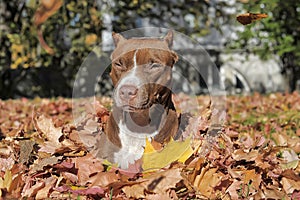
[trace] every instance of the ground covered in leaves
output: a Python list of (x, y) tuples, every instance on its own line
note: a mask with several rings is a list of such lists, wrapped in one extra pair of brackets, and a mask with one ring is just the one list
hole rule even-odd
[[(212, 130), (210, 126), (211, 112), (209, 105), (209, 97), (205, 96), (196, 97), (200, 106), (196, 115), (189, 120), (189, 125), (184, 133), (189, 133), (188, 142), (171, 142), (171, 145), (159, 150), (147, 143), (148, 158), (145, 156), (143, 167), (156, 165), (155, 169), (144, 171), (124, 170), (120, 169), (115, 165), (94, 157), (91, 151), (95, 150), (97, 138), (103, 134), (103, 127), (109, 113), (111, 102), (110, 98), (100, 98), (90, 103), (76, 102), (83, 114), (81, 119), (77, 123), (73, 122), (72, 101), (67, 99), (41, 99), (27, 100), (27, 99), (0, 101), (0, 196), (4, 199), (26, 199), (30, 198), (41, 199), (135, 199), (139, 198), (152, 199), (300, 199), (300, 166), (299, 162), (300, 146), (300, 96), (297, 92), (292, 94), (273, 94), (262, 96), (258, 94), (242, 97), (235, 96), (226, 98), (227, 119), (225, 124), (217, 133), (211, 134)], [(178, 96), (175, 103), (188, 101), (190, 97)], [(175, 151), (188, 144), (186, 151)], [(173, 158), (165, 163), (161, 163), (165, 160), (169, 155)], [(191, 108), (188, 104), (186, 109)]]

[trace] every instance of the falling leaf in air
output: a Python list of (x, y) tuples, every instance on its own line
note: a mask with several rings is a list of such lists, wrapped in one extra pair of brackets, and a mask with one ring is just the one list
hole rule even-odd
[(247, 13), (245, 14), (241, 14), (237, 15), (236, 20), (237, 18), (237, 21), (244, 25), (246, 25), (250, 24), (255, 21), (260, 20), (269, 16), (267, 14), (253, 13)]
[(34, 18), (34, 24), (37, 26), (41, 25), (43, 23), (51, 16), (62, 6), (63, 2), (62, 0), (41, 0), (38, 8), (35, 13)]
[(45, 49), (47, 53), (52, 54), (54, 53), (54, 50), (50, 47), (48, 45), (44, 40), (42, 30), (40, 26), (41, 25), (50, 17), (62, 6), (63, 2), (63, 0), (41, 0), (39, 6), (34, 15), (34, 24), (37, 28), (38, 26), (38, 39), (42, 47)]

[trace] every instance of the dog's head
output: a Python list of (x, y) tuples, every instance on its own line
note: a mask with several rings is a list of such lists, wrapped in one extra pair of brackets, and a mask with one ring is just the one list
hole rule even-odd
[(170, 49), (173, 42), (173, 32), (169, 31), (167, 35), (163, 38), (137, 38), (125, 39), (122, 35), (115, 33), (113, 35), (114, 42), (116, 47), (111, 56), (112, 62), (112, 69), (110, 75), (115, 88), (115, 92), (113, 97), (115, 102), (115, 105), (125, 111), (132, 112), (137, 112), (149, 108), (154, 104), (161, 104), (167, 107), (171, 97), (171, 90), (172, 68), (174, 64), (178, 59), (177, 54)]

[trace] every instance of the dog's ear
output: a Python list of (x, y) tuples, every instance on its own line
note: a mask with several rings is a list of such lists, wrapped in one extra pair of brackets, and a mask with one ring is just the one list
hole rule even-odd
[(121, 34), (113, 32), (112, 35), (114, 42), (115, 46), (117, 46), (120, 41), (125, 40), (126, 40)]
[(164, 38), (164, 41), (167, 43), (169, 48), (172, 48), (173, 44), (173, 31), (171, 30), (170, 29)]

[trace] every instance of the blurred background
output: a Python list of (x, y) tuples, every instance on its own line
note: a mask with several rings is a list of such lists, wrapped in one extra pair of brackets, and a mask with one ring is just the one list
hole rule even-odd
[[(72, 97), (75, 77), (84, 62), (86, 66), (85, 75), (90, 78), (89, 67), (101, 68), (101, 58), (108, 57), (114, 46), (110, 39), (112, 31), (121, 32), (136, 28), (151, 26), (172, 29), (191, 37), (203, 47), (197, 48), (185, 43), (184, 38), (178, 40), (173, 49), (188, 58), (190, 62), (179, 62), (174, 70), (178, 71), (186, 77), (189, 83), (189, 88), (174, 77), (174, 84), (176, 91), (197, 94), (207, 94), (209, 90), (220, 85), (220, 80), (224, 83), (226, 91), (230, 94), (249, 94), (255, 91), (263, 93), (280, 92), (291, 92), (300, 89), (300, 1), (288, 0), (257, 0), (253, 1), (245, 0), (171, 0), (167, 1), (139, 0), (22, 0), (12, 0), (8, 1), (0, 1), (0, 99), (27, 97), (28, 98), (41, 97)], [(99, 81), (90, 91), (84, 80), (80, 81), (84, 84), (74, 84), (87, 96), (96, 94), (109, 95), (113, 89), (108, 77), (109, 66)], [(245, 26), (236, 21), (236, 15), (247, 12), (256, 13), (266, 13), (269, 17)], [(93, 57), (98, 65), (91, 66), (83, 60), (89, 55)], [(201, 68), (201, 75), (192, 70)], [(209, 53), (209, 60), (204, 55), (203, 50)], [(212, 62), (219, 70), (213, 70)], [(214, 79), (216, 73), (220, 76)], [(193, 63), (193, 67), (188, 63)]]

